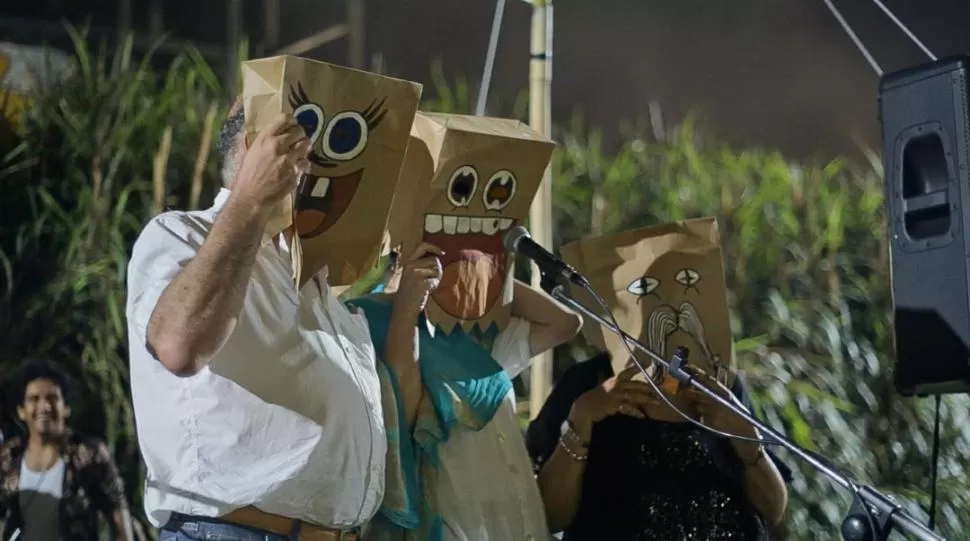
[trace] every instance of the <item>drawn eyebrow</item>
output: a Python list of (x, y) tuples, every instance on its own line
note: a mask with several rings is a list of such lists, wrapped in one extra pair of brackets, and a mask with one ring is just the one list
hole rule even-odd
[(365, 110), (360, 113), (367, 123), (368, 129), (372, 130), (378, 126), (386, 115), (387, 110), (384, 106), (387, 99), (386, 97), (378, 101), (377, 99), (373, 100), (369, 106)]
[(289, 101), (291, 106), (295, 109), (304, 104), (311, 103), (303, 88), (301, 83), (298, 82), (295, 87), (291, 86), (290, 88)]

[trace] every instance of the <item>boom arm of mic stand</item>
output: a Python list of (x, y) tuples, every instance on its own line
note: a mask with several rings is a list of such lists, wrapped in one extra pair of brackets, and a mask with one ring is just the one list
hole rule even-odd
[[(566, 294), (564, 285), (543, 273), (541, 287), (551, 296), (568, 307), (593, 320), (622, 338), (632, 347), (643, 352), (654, 361), (668, 368), (670, 374), (685, 383), (689, 384), (720, 404), (728, 408), (755, 427), (762, 434), (768, 436), (767, 441), (778, 443), (822, 473), (844, 489), (853, 493), (853, 497), (862, 501), (871, 511), (875, 520), (891, 525), (921, 541), (947, 541), (927, 528), (900, 508), (891, 497), (883, 494), (874, 488), (860, 485), (844, 474), (797, 445), (781, 434), (766, 425), (750, 412), (724, 397), (693, 377), (688, 368), (677, 360), (672, 363), (662, 358), (627, 333)], [(888, 535), (888, 528), (883, 535)], [(874, 541), (881, 541), (884, 536)]]

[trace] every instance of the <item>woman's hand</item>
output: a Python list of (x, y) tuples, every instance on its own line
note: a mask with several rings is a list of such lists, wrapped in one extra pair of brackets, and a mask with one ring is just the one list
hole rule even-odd
[[(760, 439), (760, 435), (757, 429), (750, 423), (724, 405), (695, 388), (690, 388), (687, 392), (694, 410), (700, 417), (700, 421), (707, 426), (728, 434), (754, 439)], [(763, 450), (758, 443), (738, 440), (731, 440), (732, 444), (741, 459), (746, 463), (750, 463), (759, 459)], [(723, 386), (712, 381), (707, 382), (709, 387), (722, 397), (730, 401), (744, 411), (749, 411), (732, 392)]]
[(593, 425), (603, 419), (616, 414), (622, 414), (638, 418), (645, 418), (644, 409), (655, 401), (652, 388), (647, 383), (631, 380), (639, 371), (638, 367), (632, 366), (582, 395), (574, 402), (569, 417), (573, 429), (585, 444), (590, 440)]
[(444, 251), (430, 243), (421, 243), (410, 255), (403, 265), (398, 289), (395, 294), (394, 305), (396, 311), (400, 310), (403, 315), (411, 320), (415, 319), (425, 308), (431, 292), (438, 287), (442, 274), (442, 268), (438, 256), (443, 255)]

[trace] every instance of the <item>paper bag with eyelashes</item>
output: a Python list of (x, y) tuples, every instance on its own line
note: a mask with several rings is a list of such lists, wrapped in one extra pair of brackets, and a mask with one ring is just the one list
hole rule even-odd
[[(701, 218), (584, 239), (560, 248), (563, 259), (588, 278), (594, 288), (609, 305), (622, 329), (669, 362), (679, 345), (689, 348), (689, 364), (729, 386), (733, 383), (733, 344), (719, 235), (716, 218)], [(592, 321), (587, 321), (583, 330), (589, 341), (611, 355), (614, 372), (618, 373), (629, 365), (630, 356), (619, 337)], [(655, 377), (669, 392), (676, 392), (679, 383), (659, 369)], [(571, 293), (588, 307), (599, 309), (599, 305), (584, 291), (572, 287)], [(646, 366), (650, 358), (638, 351), (638, 358)]]
[(401, 245), (405, 257), (422, 241), (436, 245), (446, 252), (441, 259), (444, 275), (439, 287), (433, 292), (427, 308), (429, 319), (448, 334), (459, 324), (465, 331), (485, 333), (504, 328), (510, 316), (513, 287), (513, 257), (503, 248), (503, 236), (507, 230), (525, 220), (556, 144), (517, 120), (418, 112), (415, 118), (411, 141), (402, 167), (400, 184), (410, 195), (399, 201), (392, 212), (392, 243)]
[(417, 109), (422, 87), (416, 83), (292, 56), (280, 56), (243, 62), (243, 94), (248, 142), (280, 112), (293, 114), (313, 143), (308, 158), (312, 166), (295, 194), (282, 202), (267, 231), (268, 238), (293, 225), (299, 240), (292, 249), (295, 280), (301, 285), (328, 266), (330, 285), (348, 286), (372, 269), (378, 259), (413, 119)]

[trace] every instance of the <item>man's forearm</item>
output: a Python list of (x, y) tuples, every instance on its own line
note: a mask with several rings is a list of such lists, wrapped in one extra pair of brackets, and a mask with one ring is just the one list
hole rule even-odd
[(402, 311), (395, 310), (392, 315), (388, 330), (384, 359), (397, 377), (401, 402), (404, 409), (409, 427), (414, 426), (423, 392), (423, 387), (419, 365), (419, 337), (416, 318)]
[(266, 210), (231, 196), (213, 224), (212, 230), (196, 255), (162, 293), (149, 321), (146, 338), (159, 360), (171, 371), (179, 375), (190, 375), (198, 372), (223, 345), (232, 331), (242, 305), (253, 265), (269, 216)]

